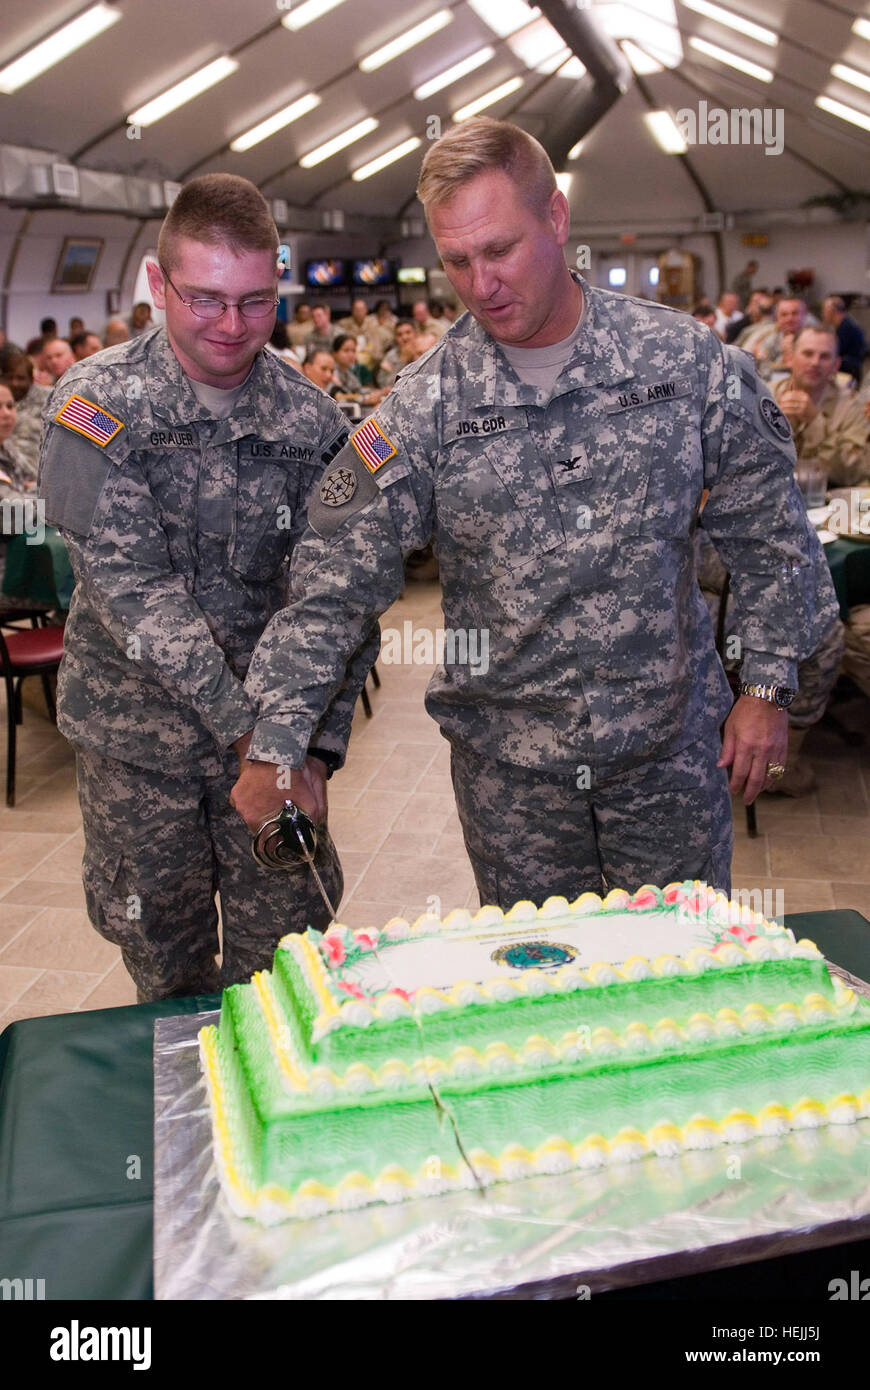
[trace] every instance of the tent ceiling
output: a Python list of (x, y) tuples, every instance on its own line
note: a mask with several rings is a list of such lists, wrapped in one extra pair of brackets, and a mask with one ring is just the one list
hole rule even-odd
[[(522, 87), (488, 110), (494, 116), (509, 115), (542, 139), (576, 89), (576, 78), (533, 71), (465, 0), (445, 1), (453, 20), (444, 28), (373, 74), (359, 71), (358, 60), (440, 9), (445, 0), (384, 4), (382, 0), (349, 0), (295, 33), (279, 24), (290, 5), (279, 0), (117, 0), (121, 21), (13, 95), (0, 95), (3, 139), (10, 144), (53, 150), (85, 166), (178, 180), (213, 170), (239, 172), (293, 205), (395, 215), (412, 204), (421, 151), (413, 152), (363, 183), (352, 182), (351, 171), (414, 134), (425, 141), (427, 118), (438, 115), (446, 129), (456, 108), (514, 76), (523, 77)], [(870, 134), (814, 106), (815, 97), (823, 92), (870, 115), (870, 94), (832, 77), (831, 65), (839, 61), (870, 75), (870, 42), (852, 34), (852, 19), (870, 11), (848, 0), (727, 0), (727, 8), (781, 34), (775, 49), (726, 28), (676, 1), (674, 11), (684, 55), (677, 67), (641, 77), (589, 135), (574, 170), (570, 197), (577, 221), (693, 216), (704, 210), (704, 198), (681, 161), (660, 151), (641, 118), (650, 108), (755, 107), (782, 110), (784, 153), (766, 156), (763, 146), (694, 145), (688, 155), (712, 207), (726, 211), (797, 207), (810, 197), (866, 187)], [(0, 66), (82, 11), (82, 0), (5, 0)], [(206, 63), (227, 53), (240, 65), (229, 78), (129, 139), (126, 115)], [(243, 154), (229, 151), (230, 140), (308, 91), (322, 99), (316, 109)], [(496, 51), (488, 63), (424, 102), (414, 99), (413, 88), (488, 43)], [(299, 157), (369, 115), (379, 122), (369, 135), (311, 169), (300, 168)], [(774, 69), (774, 81), (766, 84), (726, 67), (689, 46), (693, 35)], [(628, 9), (640, 25), (651, 8), (659, 10), (666, 0), (636, 0)]]

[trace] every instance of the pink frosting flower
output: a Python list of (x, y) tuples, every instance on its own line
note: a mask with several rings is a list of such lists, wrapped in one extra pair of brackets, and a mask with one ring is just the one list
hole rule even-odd
[(360, 932), (355, 935), (354, 940), (357, 946), (364, 950), (374, 950), (377, 944), (377, 938), (368, 933)]
[(628, 904), (628, 908), (634, 910), (639, 910), (653, 908), (658, 905), (657, 895), (650, 888), (644, 891), (636, 893)]
[(337, 987), (357, 998), (365, 1000), (366, 996), (361, 987), (355, 984), (343, 981), (339, 981)]
[(745, 943), (755, 939), (755, 936), (748, 931), (748, 929), (738, 924), (729, 928), (729, 933)]
[(330, 965), (334, 968), (339, 966), (344, 962), (346, 955), (344, 945), (338, 936), (332, 935), (326, 933), (322, 939), (321, 945), (329, 961)]
[(411, 996), (409, 992), (399, 987), (394, 986), (389, 992), (399, 996), (407, 1002), (410, 1003)]

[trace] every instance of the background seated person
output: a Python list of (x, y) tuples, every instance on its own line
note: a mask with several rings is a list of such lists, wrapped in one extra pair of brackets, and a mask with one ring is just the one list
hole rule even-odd
[(305, 361), (302, 367), (303, 374), (323, 391), (328, 393), (333, 383), (335, 370), (335, 362), (331, 353), (323, 349), (310, 347), (307, 351)]
[(311, 305), (306, 301), (301, 301), (295, 308), (293, 320), (286, 326), (289, 340), (294, 349), (305, 349), (308, 344), (308, 340), (313, 329), (313, 323)]
[(844, 300), (838, 296), (829, 296), (824, 301), (822, 309), (822, 317), (824, 324), (834, 329), (836, 333), (842, 372), (848, 373), (856, 382), (860, 382), (864, 360), (867, 354), (867, 343), (863, 331), (858, 323), (847, 313)]
[(287, 362), (292, 366), (298, 368), (300, 365), (299, 358), (290, 345), (288, 336), (287, 325), (281, 320), (277, 319), (268, 344), (268, 349), (272, 351), (283, 360)]
[(69, 341), (75, 360), (81, 361), (103, 350), (103, 343), (96, 334), (83, 330), (74, 335)]
[(152, 316), (152, 307), (146, 300), (134, 304), (131, 314), (129, 323), (130, 337), (135, 338), (141, 336), (155, 327)]
[(55, 380), (45, 366), (43, 356), (44, 341), (40, 336), (27, 342), (26, 353), (32, 362), (35, 384), (52, 388)]
[(414, 322), (409, 319), (401, 319), (396, 323), (394, 344), (383, 354), (377, 377), (377, 385), (386, 390), (391, 389), (400, 370), (418, 359), (422, 354), (419, 335)]
[(55, 338), (47, 341), (43, 348), (43, 362), (46, 369), (50, 372), (54, 382), (58, 381), (69, 368), (75, 365), (76, 360), (69, 344), (66, 339)]
[(412, 307), (412, 316), (419, 333), (433, 334), (437, 340), (445, 334), (450, 325), (444, 318), (437, 320), (432, 316), (430, 303), (422, 299), (415, 302)]
[(383, 357), (384, 353), (392, 346), (395, 336), (395, 329), (398, 322), (397, 316), (393, 313), (390, 303), (387, 299), (379, 299), (375, 305), (374, 314), (379, 336), (380, 344), (379, 358)]
[(12, 437), (16, 422), (16, 405), (9, 378), (0, 378), (0, 583), (5, 569), (6, 542), (10, 536), (33, 527), (36, 522), (36, 472), (15, 448)]
[(852, 486), (870, 482), (870, 429), (861, 404), (849, 389), (838, 388), (832, 380), (839, 367), (836, 336), (830, 327), (805, 327), (794, 342), (791, 376), (774, 388), (775, 399), (791, 424), (798, 459), (816, 462), (827, 472), (829, 483), (841, 486)]
[(339, 334), (335, 339), (333, 345), (333, 356), (335, 360), (335, 372), (329, 394), (339, 402), (348, 401), (364, 405), (376, 405), (383, 397), (383, 392), (378, 389), (366, 389), (354, 369), (357, 351), (356, 339), (351, 334)]
[(744, 347), (748, 339), (756, 329), (766, 327), (772, 322), (773, 302), (769, 292), (762, 290), (752, 292), (745, 314), (739, 319), (730, 324), (726, 332), (726, 341)]
[(703, 301), (696, 305), (692, 312), (692, 316), (708, 326), (715, 333), (720, 337), (716, 324), (716, 310), (709, 302)]
[(357, 350), (355, 370), (362, 384), (367, 385), (374, 383), (376, 369), (383, 352), (382, 343), (382, 334), (375, 316), (370, 314), (365, 300), (359, 297), (353, 300), (350, 315), (338, 321), (337, 328), (355, 338)]
[(323, 303), (319, 303), (312, 306), (312, 323), (311, 330), (306, 339), (306, 349), (316, 348), (331, 352), (334, 335), (330, 311), (327, 305)]
[(130, 333), (127, 325), (123, 319), (116, 318), (108, 321), (104, 334), (103, 343), (104, 347), (113, 347), (129, 341)]
[[(811, 793), (816, 787), (815, 775), (807, 762), (799, 759), (800, 750), (809, 729), (822, 718), (839, 675), (845, 640), (843, 624), (838, 616), (826, 631), (819, 646), (809, 657), (798, 663), (798, 692), (788, 710), (788, 746), (787, 771), (783, 777), (765, 789), (768, 793), (796, 797)], [(704, 530), (702, 521), (695, 533), (696, 572), (716, 633), (721, 595), (724, 587), (726, 570), (710, 538)], [(737, 625), (734, 615), (733, 599), (730, 592), (727, 601), (722, 660), (727, 671), (737, 671), (741, 663), (739, 657), (728, 655), (735, 641)]]
[(37, 471), (43, 424), (42, 413), (51, 392), (50, 386), (37, 384), (34, 380), (34, 369), (32, 360), (26, 353), (14, 352), (4, 354), (3, 375), (12, 392), (17, 410), (17, 419), (11, 437), (12, 448), (29, 464), (35, 479)]
[(781, 299), (776, 306), (774, 323), (764, 327), (755, 335), (750, 337), (743, 346), (755, 356), (759, 374), (766, 382), (774, 369), (782, 366), (782, 345), (784, 337), (790, 335), (796, 336), (808, 321), (807, 305), (800, 299), (791, 297)]

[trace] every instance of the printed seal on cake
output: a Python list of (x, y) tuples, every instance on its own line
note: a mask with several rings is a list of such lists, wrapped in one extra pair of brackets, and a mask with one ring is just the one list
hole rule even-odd
[(568, 964), (576, 957), (576, 951), (564, 943), (529, 940), (500, 947), (492, 953), (491, 958), (496, 963), (522, 970), (533, 969), (552, 970)]

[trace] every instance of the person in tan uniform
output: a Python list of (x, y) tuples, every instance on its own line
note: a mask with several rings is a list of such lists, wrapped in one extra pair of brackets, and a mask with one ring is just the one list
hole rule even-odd
[(791, 425), (798, 461), (815, 461), (827, 471), (829, 483), (841, 486), (851, 486), (870, 482), (870, 426), (861, 405), (850, 391), (838, 388), (833, 380), (840, 363), (835, 332), (825, 327), (806, 327), (799, 334), (794, 344), (791, 376), (774, 389), (775, 398)]

